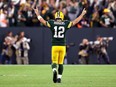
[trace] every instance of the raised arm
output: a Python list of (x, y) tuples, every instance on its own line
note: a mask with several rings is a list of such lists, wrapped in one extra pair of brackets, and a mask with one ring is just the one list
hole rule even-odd
[(80, 16), (74, 20), (72, 22), (72, 26), (73, 26), (79, 22), (83, 17), (86, 13), (86, 12), (85, 8), (84, 8)]
[(46, 20), (43, 19), (40, 14), (37, 7), (36, 8), (32, 7), (39, 21), (46, 26)]

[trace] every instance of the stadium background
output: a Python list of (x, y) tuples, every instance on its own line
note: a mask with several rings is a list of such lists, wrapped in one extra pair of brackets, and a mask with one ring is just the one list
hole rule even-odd
[[(95, 41), (96, 40), (96, 36), (99, 35), (103, 37), (108, 37), (113, 36), (114, 40), (109, 43), (108, 52), (112, 64), (116, 64), (116, 57), (115, 59), (116, 53), (116, 49), (115, 45), (116, 41), (115, 39), (116, 35), (115, 36), (116, 30), (116, 5), (116, 1), (114, 0), (0, 0), (0, 52), (1, 54), (2, 46), (3, 42), (7, 32), (11, 31), (12, 33), (13, 31), (13, 35), (17, 35), (19, 32), (24, 31), (26, 35), (26, 37), (28, 37), (32, 40), (30, 44), (31, 49), (29, 52), (29, 56), (30, 64), (46, 64), (51, 63), (51, 34), (50, 30), (43, 26), (38, 20), (31, 6), (34, 2), (35, 1), (39, 1), (37, 5), (39, 4), (40, 8), (39, 6), (40, 13), (45, 20), (47, 20), (52, 19), (55, 12), (60, 9), (64, 13), (65, 17), (65, 19), (71, 20), (71, 21), (75, 19), (81, 13), (83, 8), (86, 8), (87, 12), (87, 13), (81, 21), (74, 27), (67, 32), (67, 44), (71, 43), (75, 43), (75, 46), (71, 47), (68, 52), (67, 55), (68, 62), (69, 64), (73, 64), (78, 63), (78, 53), (79, 45), (84, 37), (91, 41)], [(106, 10), (110, 16), (112, 20), (108, 21), (112, 21), (109, 26), (104, 26), (99, 22), (103, 21), (102, 18), (104, 16), (105, 12), (104, 11)], [(95, 64), (96, 64), (97, 60), (96, 56), (92, 55), (90, 59), (90, 63)], [(1, 28), (4, 27), (6, 28)]]
[[(29, 52), (29, 56), (30, 64), (50, 64), (51, 62), (51, 34), (50, 30), (45, 27), (30, 27), (32, 28), (26, 27), (13, 27), (11, 28), (1, 28), (0, 31), (0, 38), (3, 38), (0, 40), (0, 44), (2, 45), (2, 42), (6, 34), (6, 32), (11, 31), (15, 34), (14, 35), (22, 31), (24, 31), (27, 37), (31, 38), (31, 40), (32, 40), (30, 44), (31, 50)], [(112, 64), (116, 64), (116, 38), (115, 40), (116, 34), (116, 30), (112, 28), (88, 28), (78, 29), (75, 27), (71, 28), (71, 29), (67, 31), (67, 36), (66, 34), (67, 40), (67, 44), (71, 43), (75, 43), (75, 46), (70, 48), (67, 55), (68, 63), (71, 64), (79, 63), (77, 62), (78, 60), (78, 46), (80, 42), (81, 42), (83, 38), (86, 38), (90, 40), (90, 41), (94, 41), (95, 40), (97, 35), (102, 35), (100, 36), (106, 37), (113, 36), (114, 38), (114, 40), (110, 42), (108, 49), (108, 51), (110, 58)], [(97, 63), (97, 59), (95, 55), (92, 55), (90, 59), (90, 63), (93, 64)], [(1, 48), (2, 46), (0, 46), (0, 50)]]
[[(112, 64), (116, 64), (116, 38), (116, 0), (40, 0), (38, 1), (42, 1), (41, 8), (40, 8), (42, 16), (44, 19), (49, 20), (50, 15), (56, 12), (54, 10), (61, 9), (65, 14), (65, 16), (69, 17), (66, 15), (70, 14), (70, 18), (74, 18), (75, 19), (80, 13), (84, 7), (86, 7), (88, 12), (81, 22), (74, 27), (67, 31), (67, 44), (71, 43), (75, 43), (75, 46), (71, 47), (68, 52), (67, 57), (68, 61), (68, 65), (64, 65), (65, 69), (63, 77), (62, 84), (54, 84), (51, 77), (52, 75), (52, 70), (50, 69), (51, 57), (51, 34), (50, 30), (45, 27), (41, 24), (38, 21), (36, 16), (31, 8), (31, 6), (35, 0), (5, 0), (0, 0), (0, 53), (1, 53), (3, 41), (9, 31), (13, 32), (13, 36), (18, 34), (22, 31), (24, 31), (26, 35), (26, 37), (31, 38), (30, 48), (29, 55), (30, 65), (0, 65), (0, 87), (54, 87), (60, 86), (65, 87), (115, 87), (116, 85), (116, 66), (114, 65), (100, 65), (96, 65), (97, 59), (95, 55), (91, 55), (90, 60), (90, 65), (76, 65), (78, 59), (78, 55), (79, 45), (83, 38), (87, 38), (91, 41), (95, 41), (96, 40), (96, 36), (99, 35), (103, 37), (109, 37), (111, 36), (115, 39), (109, 43), (108, 52), (110, 59)], [(103, 12), (105, 8), (107, 8), (112, 11), (109, 12), (115, 14), (109, 17), (114, 17), (113, 23), (112, 23), (106, 28), (104, 28), (105, 26), (100, 25), (101, 18), (104, 16), (104, 12)], [(54, 1), (56, 1), (60, 2), (60, 6), (57, 8), (58, 4), (56, 7)], [(91, 4), (87, 1), (95, 1), (92, 6)], [(21, 21), (20, 16), (22, 16), (23, 20), (24, 21)], [(77, 14), (75, 16), (75, 7), (76, 9)], [(12, 2), (16, 5), (14, 6), (11, 2), (9, 1), (14, 1)], [(75, 6), (78, 4), (79, 1), (79, 6)], [(49, 10), (53, 10), (53, 11), (52, 12)], [(2, 27), (6, 27), (7, 28), (2, 28)], [(75, 64), (75, 65), (70, 65), (71, 64)], [(69, 4), (71, 4), (71, 8), (70, 6)], [(29, 13), (28, 17), (27, 13)], [(82, 22), (82, 26), (80, 26), (81, 24)], [(29, 1), (26, 3), (24, 2)], [(51, 3), (48, 2), (50, 1)], [(83, 28), (81, 29), (78, 28)], [(32, 64), (37, 64), (35, 65)]]

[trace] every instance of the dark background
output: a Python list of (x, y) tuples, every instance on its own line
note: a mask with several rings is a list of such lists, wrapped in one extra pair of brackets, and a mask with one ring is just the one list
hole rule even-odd
[[(24, 31), (26, 35), (26, 37), (31, 38), (31, 40), (32, 40), (30, 44), (31, 50), (29, 52), (29, 56), (30, 64), (50, 64), (51, 62), (51, 32), (48, 28), (44, 27), (31, 27), (33, 28), (29, 27), (12, 27), (10, 28), (0, 28), (0, 54), (1, 52), (1, 51), (3, 40), (6, 35), (7, 32), (12, 31), (14, 35), (18, 34), (19, 32)], [(96, 36), (99, 35), (105, 37), (113, 36), (114, 38), (114, 40), (110, 42), (108, 49), (108, 53), (110, 57), (110, 59), (112, 63), (112, 64), (116, 64), (116, 38), (115, 40), (116, 36), (116, 29), (108, 28), (86, 28), (82, 29), (72, 28), (69, 31), (68, 29), (66, 36), (67, 40), (67, 44), (71, 43), (75, 43), (75, 46), (70, 48), (67, 54), (68, 63), (71, 64), (78, 63), (78, 46), (80, 42), (81, 42), (83, 38), (86, 38), (90, 40), (91, 41), (92, 41), (96, 40)], [(96, 64), (97, 62), (96, 56), (94, 55), (93, 54), (90, 58), (90, 63), (92, 64)]]

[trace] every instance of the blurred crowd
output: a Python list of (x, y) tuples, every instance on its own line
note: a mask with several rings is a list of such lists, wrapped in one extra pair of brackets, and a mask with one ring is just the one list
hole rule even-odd
[(91, 55), (95, 54), (97, 59), (97, 63), (100, 64), (102, 63), (111, 64), (111, 62), (107, 51), (109, 44), (109, 42), (113, 40), (113, 37), (105, 37), (97, 36), (97, 37), (95, 41), (89, 41), (88, 39), (84, 38), (80, 44), (79, 46), (79, 50), (78, 55), (80, 65), (81, 64), (89, 64), (91, 59), (90, 58)]
[(12, 32), (8, 32), (4, 39), (2, 46), (2, 51), (0, 55), (0, 63), (3, 64), (29, 64), (28, 52), (30, 49), (30, 44), (29, 46), (30, 39), (26, 37), (25, 38), (25, 34), (23, 31), (18, 34), (14, 36)]
[(33, 11), (32, 6), (35, 1), (35, 5), (39, 7), (38, 8), (42, 16), (45, 20), (53, 19), (54, 17), (54, 13), (58, 10), (62, 11), (64, 13), (66, 21), (67, 20), (73, 20), (80, 15), (81, 12), (83, 8), (86, 8), (87, 12), (87, 13), (83, 18), (83, 19), (75, 26), (79, 28), (92, 27), (107, 27), (116, 28), (116, 0), (0, 0), (0, 27), (4, 27), (21, 26), (43, 26), (42, 24), (38, 22), (37, 18)]

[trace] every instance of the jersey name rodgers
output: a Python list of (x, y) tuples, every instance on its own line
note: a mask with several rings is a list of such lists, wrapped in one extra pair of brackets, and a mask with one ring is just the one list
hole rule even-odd
[(47, 25), (50, 29), (52, 33), (52, 45), (65, 45), (66, 41), (65, 40), (65, 34), (68, 29), (72, 26), (72, 22), (71, 22), (67, 20), (60, 22), (55, 21), (53, 20), (49, 20), (48, 22), (47, 20)]

